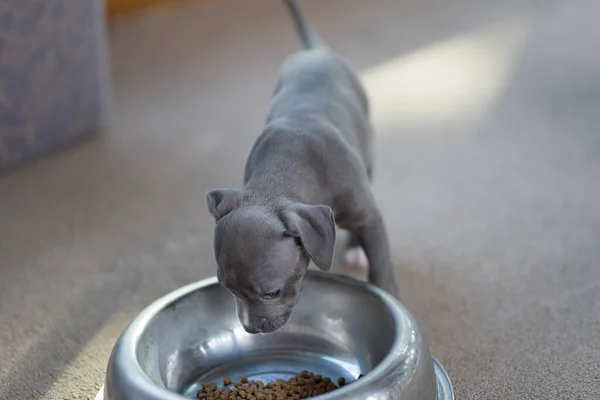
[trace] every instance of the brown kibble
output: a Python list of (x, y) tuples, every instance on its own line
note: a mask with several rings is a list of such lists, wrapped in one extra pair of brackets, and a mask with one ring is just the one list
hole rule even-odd
[[(225, 387), (231, 385), (232, 381), (230, 375), (223, 378), (224, 389), (220, 389), (215, 382), (205, 383), (201, 385), (202, 389), (197, 392), (197, 398), (200, 400), (296, 400), (314, 397), (338, 389), (338, 387), (329, 377), (325, 377), (305, 370), (286, 380), (282, 379), (278, 379), (274, 382), (268, 382), (249, 380), (247, 376), (243, 376), (229, 388)], [(341, 377), (337, 381), (340, 387), (347, 384), (345, 378)], [(361, 373), (357, 379), (365, 375)]]

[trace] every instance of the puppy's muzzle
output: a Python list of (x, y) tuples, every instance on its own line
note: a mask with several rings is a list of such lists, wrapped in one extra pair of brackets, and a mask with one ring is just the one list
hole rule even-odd
[(245, 309), (238, 308), (238, 318), (245, 331), (251, 334), (266, 333), (271, 333), (276, 331), (285, 325), (289, 318), (290, 313), (286, 313), (281, 315), (272, 317), (256, 316), (252, 316)]
[(290, 314), (285, 314), (274, 318), (260, 317), (252, 317), (244, 321), (241, 318), (240, 321), (246, 332), (251, 334), (264, 333), (272, 333), (278, 330), (285, 325), (288, 319)]

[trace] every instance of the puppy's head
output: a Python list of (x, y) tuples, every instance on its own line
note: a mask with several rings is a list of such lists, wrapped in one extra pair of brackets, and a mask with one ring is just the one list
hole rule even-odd
[(232, 189), (217, 189), (207, 193), (207, 207), (216, 220), (214, 248), (218, 269), (217, 275), (220, 283), (234, 295), (238, 317), (245, 330), (250, 333), (267, 333), (276, 331), (286, 323), (298, 298), (302, 280), (311, 259), (321, 270), (330, 270), (332, 262), (335, 242), (335, 224), (332, 210), (328, 206), (293, 203), (282, 203), (266, 205), (243, 201), (242, 193)]

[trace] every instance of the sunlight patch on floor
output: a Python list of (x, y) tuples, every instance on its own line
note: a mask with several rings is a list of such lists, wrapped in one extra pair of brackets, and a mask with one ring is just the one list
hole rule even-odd
[(110, 354), (115, 341), (130, 321), (136, 315), (132, 312), (119, 311), (108, 319), (104, 325), (79, 353), (69, 363), (46, 393), (39, 399), (44, 400), (85, 399), (92, 399), (99, 390), (104, 382), (105, 372)]
[(509, 80), (529, 31), (531, 25), (525, 20), (513, 20), (486, 29), (433, 44), (390, 61), (362, 71), (361, 76), (370, 98), (372, 106), (372, 118), (380, 128), (391, 125), (395, 127), (406, 127), (437, 126), (450, 123), (467, 123), (472, 122), (483, 116), (501, 93)]

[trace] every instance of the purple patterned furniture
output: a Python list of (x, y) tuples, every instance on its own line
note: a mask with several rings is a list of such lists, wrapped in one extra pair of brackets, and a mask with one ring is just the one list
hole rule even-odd
[(0, 170), (38, 156), (70, 141), (90, 135), (98, 131), (107, 122), (109, 92), (107, 38), (105, 26), (104, 6), (102, 0), (0, 0)]

